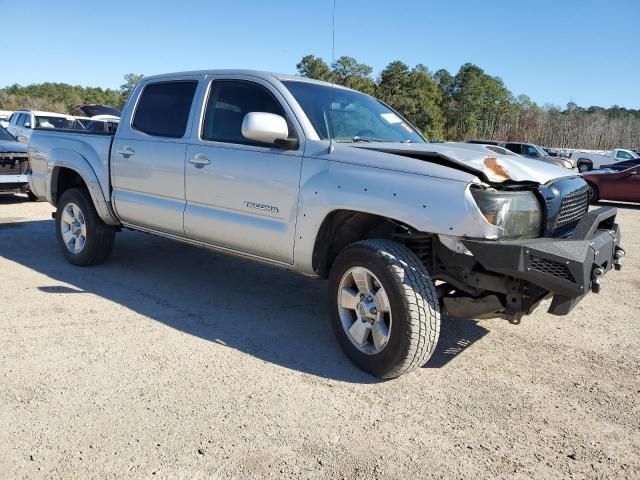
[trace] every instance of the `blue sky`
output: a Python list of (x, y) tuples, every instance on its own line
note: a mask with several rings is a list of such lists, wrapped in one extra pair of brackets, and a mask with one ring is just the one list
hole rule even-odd
[[(630, 108), (640, 108), (640, 0), (545, 0), (523, 1), (337, 0), (336, 27), (336, 56), (349, 55), (372, 66), (376, 74), (389, 62), (398, 59), (412, 66), (421, 62), (434, 71), (444, 67), (454, 74), (464, 62), (473, 62), (491, 74), (501, 76), (513, 94), (526, 93), (539, 104), (550, 103), (564, 105), (571, 100), (583, 106), (616, 104)], [(331, 0), (257, 0), (136, 1), (111, 0), (107, 2), (83, 1), (0, 0), (3, 45), (0, 66), (0, 86), (50, 81), (117, 88), (126, 72), (149, 74), (204, 68), (253, 68), (292, 73), (301, 56), (310, 53), (331, 60)]]

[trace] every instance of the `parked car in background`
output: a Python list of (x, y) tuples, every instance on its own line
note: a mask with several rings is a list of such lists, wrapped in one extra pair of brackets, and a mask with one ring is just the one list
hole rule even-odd
[(97, 104), (82, 104), (75, 107), (85, 115), (76, 117), (82, 128), (89, 132), (114, 133), (118, 125), (121, 114), (120, 110), (107, 105)]
[(4, 110), (0, 110), (0, 128), (4, 128), (6, 129), (9, 123), (10, 118), (13, 113), (13, 111)]
[(15, 112), (11, 117), (7, 130), (21, 142), (27, 143), (32, 134), (34, 128), (69, 129), (81, 129), (81, 128), (75, 117), (54, 112), (34, 111), (21, 110)]
[(125, 227), (243, 257), (329, 280), (329, 309), (333, 329), (345, 354), (366, 371), (388, 379), (423, 366), (436, 348), (440, 326), (440, 307), (452, 316), (464, 318), (502, 317), (517, 323), (551, 295), (550, 314), (565, 315), (590, 291), (597, 292), (603, 275), (621, 265), (623, 255), (614, 207), (603, 207), (588, 213), (588, 186), (576, 172), (539, 162), (534, 167), (515, 156), (441, 143), (428, 143), (411, 123), (373, 97), (346, 88), (293, 76), (236, 69), (176, 73), (145, 78), (133, 89), (116, 134), (89, 134), (83, 131), (36, 128), (30, 143), (30, 184), (35, 193), (55, 206), (55, 233), (61, 253), (72, 264), (85, 266), (103, 263), (112, 253), (116, 232)]
[(624, 149), (614, 149), (614, 150), (601, 153), (578, 151), (572, 153), (571, 158), (577, 166), (580, 172), (584, 172), (600, 168), (604, 165), (616, 163), (622, 161), (640, 159), (640, 155), (630, 150)]
[(93, 119), (104, 120), (117, 121), (120, 119), (122, 112), (118, 109), (114, 107), (106, 105), (98, 104), (82, 104), (75, 107), (82, 112), (85, 116)]
[(621, 170), (609, 169), (603, 169), (595, 170), (583, 173), (583, 177), (589, 186), (590, 203), (595, 203), (600, 200), (628, 201), (629, 202), (640, 202), (640, 165), (634, 165)]
[(89, 132), (98, 133), (114, 133), (116, 130), (118, 125), (119, 119), (114, 120), (110, 119), (104, 119), (96, 117), (91, 118), (85, 117), (75, 117), (78, 123), (82, 130)]
[(29, 190), (27, 172), (28, 168), (27, 147), (21, 143), (5, 129), (0, 126), (0, 193), (15, 193), (19, 192), (28, 194), (31, 200), (38, 200)]
[(490, 145), (503, 148), (508, 150), (511, 152), (521, 156), (538, 160), (551, 164), (564, 167), (565, 168), (572, 169), (576, 167), (570, 160), (559, 157), (553, 157), (547, 154), (545, 150), (535, 144), (519, 142), (509, 142), (490, 140), (480, 140), (472, 139), (465, 142), (469, 144), (477, 144)]
[(530, 158), (536, 159), (561, 166), (570, 169), (575, 168), (575, 164), (570, 160), (556, 156), (551, 156), (542, 148), (532, 143), (518, 142), (505, 142), (503, 146), (507, 149), (519, 155)]
[(603, 165), (600, 169), (605, 170), (611, 170), (620, 171), (625, 170), (634, 166), (640, 166), (640, 158), (636, 159), (623, 161), (607, 165)]

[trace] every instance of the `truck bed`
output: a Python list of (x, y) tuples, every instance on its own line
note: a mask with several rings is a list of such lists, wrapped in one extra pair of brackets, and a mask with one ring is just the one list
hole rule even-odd
[(101, 132), (90, 132), (79, 130), (63, 129), (35, 128), (29, 143), (29, 156), (31, 165), (30, 186), (32, 192), (40, 198), (49, 200), (46, 185), (52, 172), (48, 172), (48, 162), (52, 161), (61, 166), (67, 164), (84, 165), (87, 172), (90, 172), (93, 179), (98, 179), (99, 186), (108, 198), (109, 192), (109, 160), (113, 133)]

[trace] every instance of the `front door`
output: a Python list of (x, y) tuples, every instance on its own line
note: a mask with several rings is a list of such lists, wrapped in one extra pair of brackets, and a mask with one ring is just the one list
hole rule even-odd
[(635, 168), (624, 172), (624, 173), (615, 175), (615, 179), (610, 180), (611, 184), (608, 186), (608, 190), (612, 193), (605, 198), (612, 200), (636, 202), (640, 202), (640, 167)]
[(185, 178), (186, 192), (186, 206), (184, 218), (185, 233), (188, 238), (247, 254), (292, 264), (300, 176), (302, 163), (302, 141), (294, 151), (250, 140), (242, 135), (242, 123), (246, 114), (252, 112), (267, 112), (283, 116), (287, 121), (291, 138), (295, 137), (301, 140), (301, 130), (294, 122), (293, 114), (280, 94), (268, 82), (250, 77), (231, 80), (212, 77), (206, 97), (206, 104), (198, 128), (194, 130), (188, 149)]

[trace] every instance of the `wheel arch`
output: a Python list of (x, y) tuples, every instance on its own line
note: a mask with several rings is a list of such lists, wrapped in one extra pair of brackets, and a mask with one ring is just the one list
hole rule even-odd
[(593, 169), (593, 162), (592, 160), (587, 158), (582, 157), (577, 160), (576, 164), (575, 164), (577, 168), (579, 168), (581, 164), (588, 164), (590, 167), (590, 169)]
[(312, 256), (312, 265), (315, 272), (322, 278), (327, 278), (332, 265), (340, 251), (348, 245), (361, 240), (374, 239), (394, 239), (398, 234), (416, 231), (414, 228), (396, 219), (385, 216), (362, 211), (347, 209), (336, 209), (327, 213), (322, 222), (315, 238)]
[(101, 219), (109, 225), (120, 225), (111, 209), (110, 204), (101, 187), (95, 172), (87, 160), (77, 152), (67, 149), (55, 149), (50, 154), (49, 163), (53, 165), (49, 182), (49, 201), (56, 206), (63, 192), (69, 188), (80, 187), (87, 188), (97, 212)]

